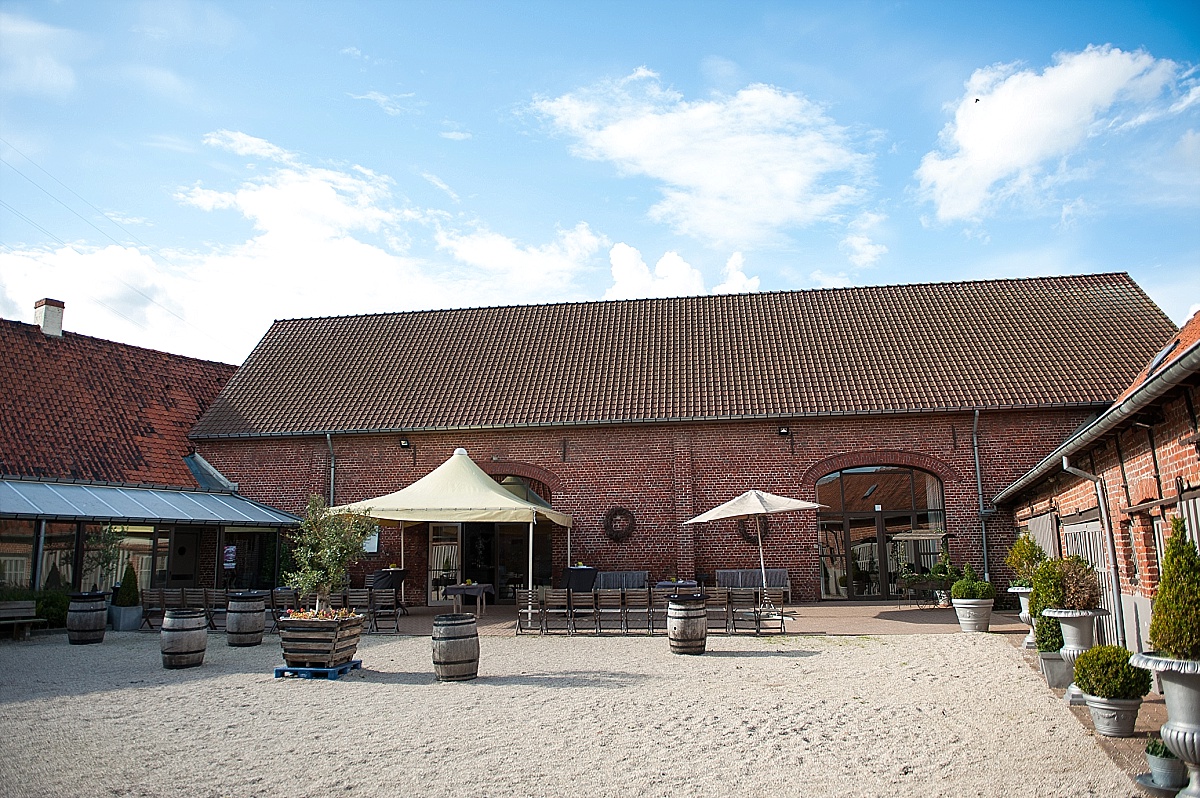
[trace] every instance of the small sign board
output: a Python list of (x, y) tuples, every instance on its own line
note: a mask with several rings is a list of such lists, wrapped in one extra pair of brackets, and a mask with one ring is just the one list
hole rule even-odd
[(223, 556), (223, 568), (229, 570), (235, 569), (236, 565), (236, 545), (228, 545), (224, 547)]

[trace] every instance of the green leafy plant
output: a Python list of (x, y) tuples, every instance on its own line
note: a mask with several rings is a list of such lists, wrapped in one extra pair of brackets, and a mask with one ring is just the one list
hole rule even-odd
[(136, 572), (131, 561), (127, 563), (125, 570), (121, 580), (120, 586), (113, 596), (112, 605), (120, 607), (131, 607), (138, 606), (141, 601)]
[(1187, 536), (1183, 520), (1176, 516), (1172, 521), (1172, 534), (1167, 542), (1162, 564), (1162, 574), (1152, 612), (1149, 634), (1150, 644), (1158, 653), (1174, 659), (1200, 660), (1200, 556), (1195, 545)]
[(930, 577), (935, 580), (940, 580), (948, 584), (952, 584), (960, 580), (963, 576), (963, 572), (951, 563), (949, 553), (947, 549), (943, 548), (940, 557), (930, 570)]
[(120, 546), (127, 534), (125, 527), (115, 527), (111, 525), (105, 525), (97, 532), (87, 535), (83, 571), (85, 575), (97, 570), (100, 581), (111, 584), (115, 579), (115, 571), (120, 555)]
[(317, 595), (318, 609), (328, 609), (329, 594), (346, 586), (348, 568), (363, 555), (363, 541), (374, 532), (376, 522), (371, 518), (361, 515), (331, 512), (321, 495), (312, 495), (308, 503), (305, 518), (293, 539), (292, 554), (296, 569), (283, 575), (287, 584), (303, 593), (313, 592)]
[(1093, 567), (1078, 555), (1073, 555), (1062, 560), (1063, 605), (1058, 608), (1076, 610), (1093, 610), (1100, 606), (1100, 585)]
[(950, 593), (953, 599), (969, 599), (980, 600), (995, 599), (995, 587), (989, 582), (978, 579), (973, 567), (969, 563), (964, 566), (962, 578), (954, 583)]
[(1145, 749), (1146, 754), (1152, 756), (1169, 759), (1178, 759), (1175, 755), (1165, 744), (1160, 738), (1150, 738), (1147, 743)]
[(1148, 670), (1136, 667), (1129, 663), (1131, 652), (1121, 646), (1105, 645), (1091, 648), (1079, 655), (1074, 668), (1074, 681), (1083, 693), (1106, 699), (1132, 700), (1145, 696), (1151, 689), (1151, 675)]
[(1011, 587), (1032, 587), (1033, 573), (1037, 566), (1047, 558), (1046, 552), (1042, 548), (1033, 538), (1030, 533), (1026, 532), (1017, 538), (1007, 555), (1005, 562), (1014, 572), (1016, 576), (1009, 583)]
[(1065, 600), (1062, 577), (1063, 560), (1049, 559), (1038, 564), (1033, 571), (1030, 599), (1030, 612), (1035, 621), (1035, 639), (1039, 652), (1059, 651), (1064, 643), (1061, 632), (1061, 624), (1055, 619), (1041, 616), (1042, 610), (1053, 607), (1061, 607)]

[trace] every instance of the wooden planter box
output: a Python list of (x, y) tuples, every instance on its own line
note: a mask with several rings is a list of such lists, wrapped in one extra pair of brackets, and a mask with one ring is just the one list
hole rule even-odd
[(347, 663), (354, 657), (361, 634), (364, 616), (357, 615), (344, 619), (280, 619), (278, 627), (285, 662), (288, 667), (303, 668), (331, 668)]

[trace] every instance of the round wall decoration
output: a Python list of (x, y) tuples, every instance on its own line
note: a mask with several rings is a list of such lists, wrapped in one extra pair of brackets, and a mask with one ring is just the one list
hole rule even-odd
[[(737, 522), (737, 530), (742, 539), (748, 543), (752, 543), (757, 544), (759, 539), (758, 534), (760, 533), (763, 540), (767, 539), (769, 535), (769, 529), (766, 516), (761, 515), (753, 518), (745, 519), (739, 519)], [(756, 520), (758, 525), (757, 531), (755, 525)]]
[(603, 525), (606, 536), (613, 542), (623, 542), (631, 537), (636, 527), (635, 515), (629, 510), (618, 506), (610, 509), (604, 516)]

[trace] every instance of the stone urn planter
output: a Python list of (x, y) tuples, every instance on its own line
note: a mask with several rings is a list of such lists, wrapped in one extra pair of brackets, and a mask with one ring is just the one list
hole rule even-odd
[[(1064, 644), (1059, 652), (1064, 662), (1073, 669), (1079, 656), (1094, 645), (1094, 622), (1096, 618), (1107, 616), (1109, 612), (1103, 609), (1068, 609), (1048, 608), (1042, 611), (1043, 616), (1058, 620), (1061, 625)], [(1084, 705), (1083, 694), (1073, 681), (1068, 687), (1064, 699), (1071, 705)]]
[(1031, 650), (1036, 649), (1036, 645), (1034, 633), (1034, 620), (1030, 612), (1030, 596), (1032, 592), (1032, 587), (1010, 587), (1006, 592), (1016, 595), (1020, 604), (1020, 608), (1019, 617), (1022, 622), (1030, 626), (1030, 630), (1023, 642), (1023, 648)]
[(1133, 737), (1138, 713), (1143, 697), (1151, 690), (1151, 675), (1149, 670), (1135, 666), (1130, 661), (1131, 652), (1122, 646), (1106, 645), (1089, 649), (1078, 657), (1075, 667), (1075, 682), (1082, 691), (1097, 733), (1109, 737)]
[(994, 599), (960, 599), (954, 598), (952, 602), (957, 615), (961, 631), (966, 633), (983, 632), (988, 632), (990, 627), (990, 619), (994, 602)]
[(1160, 731), (1163, 742), (1174, 755), (1185, 764), (1190, 776), (1189, 785), (1177, 795), (1183, 798), (1200, 798), (1200, 660), (1182, 660), (1160, 656), (1155, 653), (1135, 653), (1130, 658), (1131, 664), (1157, 673), (1161, 682), (1168, 719)]

